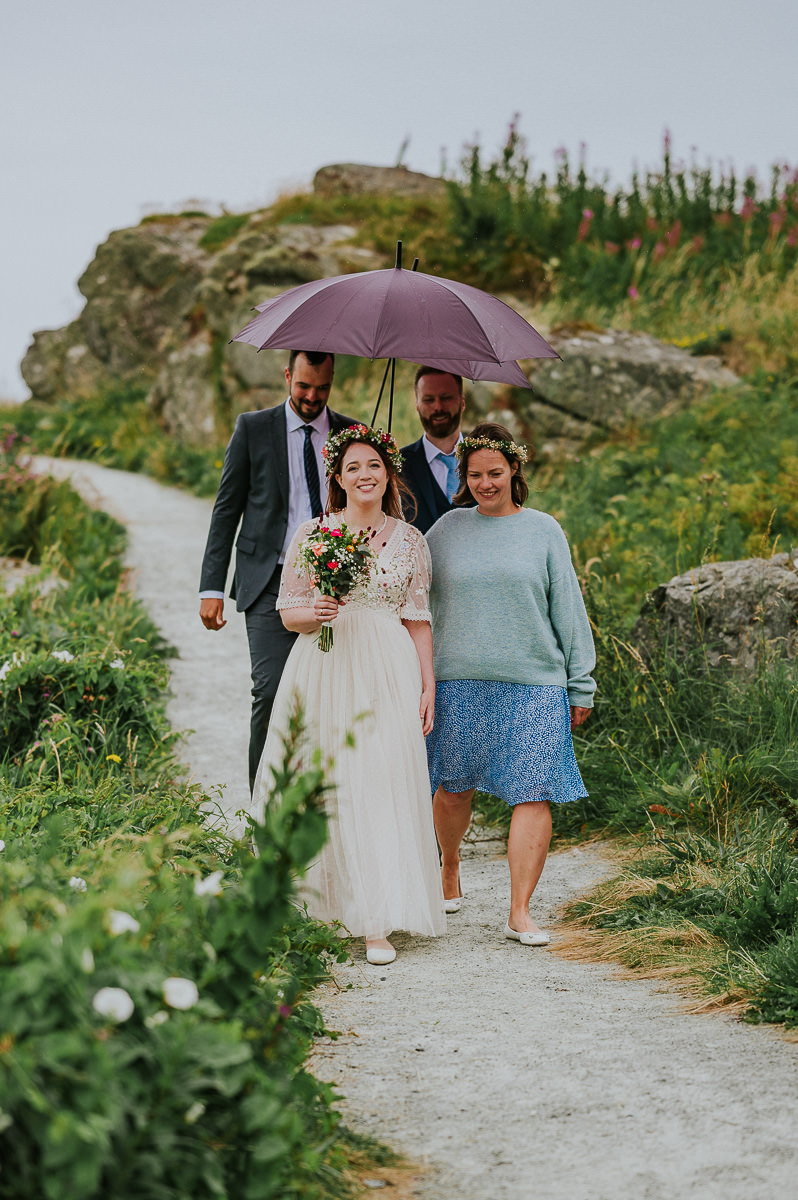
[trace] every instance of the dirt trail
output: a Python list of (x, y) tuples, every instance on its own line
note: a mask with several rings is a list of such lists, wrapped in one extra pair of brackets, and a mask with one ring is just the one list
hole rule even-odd
[[(320, 1046), (313, 1065), (318, 1075), (338, 1083), (349, 1124), (383, 1139), (426, 1167), (411, 1193), (422, 1200), (771, 1200), (774, 1195), (794, 1195), (798, 1166), (798, 1049), (767, 1029), (746, 1027), (726, 1016), (687, 1016), (678, 997), (643, 982), (612, 979), (604, 968), (564, 960), (545, 950), (529, 950), (503, 940), (507, 871), (495, 841), (473, 842), (463, 872), (464, 910), (450, 918), (448, 936), (433, 941), (396, 936), (399, 957), (389, 968), (368, 968), (360, 952), (320, 994), (326, 1020), (342, 1037)], [(169, 716), (175, 728), (195, 730), (185, 741), (184, 758), (193, 776), (220, 794), (224, 811), (234, 814), (246, 797), (246, 748), (249, 702), (248, 657), (242, 619), (233, 612), (220, 635), (204, 631), (197, 616), (197, 580), (211, 504), (135, 475), (55, 460), (51, 470), (126, 524), (130, 537), (129, 563), (138, 593), (177, 652)], [(536, 895), (535, 916), (556, 931), (555, 913), (565, 900), (590, 886), (606, 869), (597, 850), (574, 850), (551, 856)]]

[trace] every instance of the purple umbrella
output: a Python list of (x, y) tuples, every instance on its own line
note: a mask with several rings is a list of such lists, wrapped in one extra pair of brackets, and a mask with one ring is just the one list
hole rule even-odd
[[(515, 360), (522, 358), (558, 358), (558, 354), (530, 324), (504, 302), (470, 285), (401, 268), (401, 242), (397, 245), (397, 263), (394, 268), (325, 278), (299, 285), (257, 306), (258, 315), (232, 339), (264, 349), (289, 349), (303, 347), (323, 352), (347, 354), (369, 358), (402, 359), (437, 367), (474, 379), (490, 379), (527, 387), (529, 383)], [(391, 408), (393, 396), (393, 370), (391, 374)]]

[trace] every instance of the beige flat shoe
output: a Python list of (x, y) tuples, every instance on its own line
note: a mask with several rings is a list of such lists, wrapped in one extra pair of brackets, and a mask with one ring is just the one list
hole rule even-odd
[(550, 944), (551, 939), (549, 934), (546, 931), (540, 930), (536, 932), (519, 932), (511, 928), (507, 922), (504, 932), (506, 938), (517, 941), (521, 944), (527, 946), (544, 946)]

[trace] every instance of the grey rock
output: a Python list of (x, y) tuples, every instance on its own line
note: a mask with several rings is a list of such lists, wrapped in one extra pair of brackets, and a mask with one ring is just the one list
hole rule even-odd
[(203, 331), (173, 349), (169, 354), (148, 397), (148, 403), (161, 417), (168, 429), (177, 439), (197, 445), (214, 445), (222, 435), (217, 428), (217, 391), (214, 380), (213, 347), (209, 331)]
[(646, 656), (667, 642), (677, 654), (686, 654), (702, 647), (711, 666), (722, 664), (749, 671), (773, 657), (795, 658), (798, 653), (798, 549), (766, 559), (759, 558), (707, 564), (677, 577), (658, 587), (648, 596), (631, 636)]
[(251, 318), (255, 305), (296, 284), (312, 279), (382, 265), (371, 252), (347, 245), (356, 230), (347, 224), (321, 228), (290, 224), (274, 226), (265, 212), (253, 214), (226, 242), (209, 250), (201, 244), (212, 218), (197, 216), (163, 216), (111, 234), (99, 249), (78, 283), (87, 303), (78, 318), (63, 329), (37, 332), (20, 368), (34, 398), (51, 402), (81, 394), (93, 394), (115, 384), (140, 386), (170, 433), (200, 446), (227, 437), (238, 412), (273, 405), (285, 396), (284, 370), (286, 351), (261, 352), (229, 341)]
[(527, 425), (543, 453), (554, 454), (565, 444), (575, 445), (618, 428), (633, 420), (641, 423), (682, 410), (713, 388), (733, 387), (739, 383), (738, 377), (714, 357), (698, 357), (644, 333), (568, 326), (552, 329), (546, 336), (563, 360), (532, 360), (526, 365), (533, 391), (527, 396), (522, 394), (518, 402)]
[(411, 196), (439, 196), (445, 193), (445, 183), (442, 179), (411, 171), (404, 166), (384, 167), (362, 164), (345, 163), (328, 165), (319, 169), (314, 176), (313, 188), (316, 193), (326, 196), (339, 195), (383, 194), (390, 193)]

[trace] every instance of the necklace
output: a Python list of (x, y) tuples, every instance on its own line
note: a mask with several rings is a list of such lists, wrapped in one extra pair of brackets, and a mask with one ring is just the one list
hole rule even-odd
[[(379, 527), (375, 527), (372, 531), (370, 524), (365, 527), (365, 532), (369, 533), (369, 538), (373, 539), (383, 531), (387, 522), (388, 513), (383, 513), (383, 520)], [(345, 510), (341, 515), (345, 519), (345, 523), (349, 523), (346, 520), (347, 515)]]

